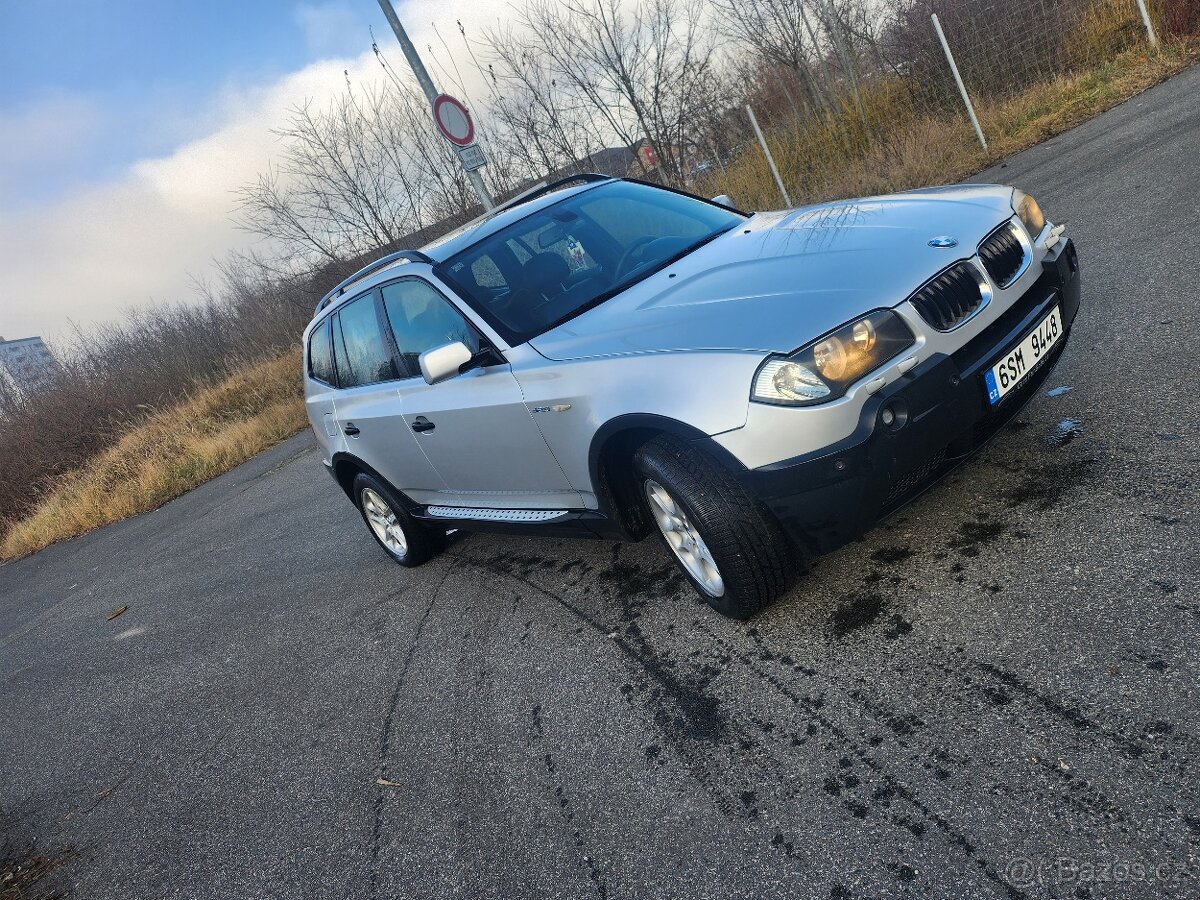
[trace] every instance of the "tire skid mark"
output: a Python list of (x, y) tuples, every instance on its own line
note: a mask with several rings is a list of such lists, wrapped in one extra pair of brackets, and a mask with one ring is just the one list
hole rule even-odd
[[(1098, 787), (1092, 782), (1058, 763), (1052, 764), (1045, 759), (1037, 758), (1035, 764), (1041, 767), (1056, 781), (1062, 783), (1063, 789), (1055, 798), (1098, 821), (1111, 822), (1126, 822), (1126, 813)], [(913, 715), (898, 715), (888, 707), (871, 699), (856, 689), (846, 693), (848, 697), (855, 700), (875, 718), (895, 733), (893, 742), (904, 749), (915, 750), (905, 738), (927, 724)], [(948, 780), (952, 776), (946, 765), (964, 768), (970, 765), (970, 760), (956, 759), (946, 751), (935, 747), (928, 753), (936, 762), (921, 761), (920, 752), (913, 752), (912, 760), (931, 772), (940, 781)], [(1013, 724), (1035, 737), (1040, 735), (1019, 720), (1012, 720)], [(1013, 798), (1013, 793), (1007, 785), (994, 785), (1005, 796)], [(1037, 798), (1043, 802), (1047, 799), (1039, 794)]]
[[(1000, 878), (992, 864), (976, 850), (972, 844), (947, 821), (918, 799), (913, 791), (884, 770), (879, 762), (861, 749), (843, 729), (819, 711), (825, 699), (800, 697), (759, 666), (751, 654), (736, 650), (729, 643), (706, 627), (701, 626), (712, 640), (711, 646), (727, 648), (714, 657), (726, 663), (735, 656), (761, 679), (765, 680), (804, 710), (810, 717), (852, 750), (866, 766), (879, 775), (881, 783), (871, 800), (883, 806), (890, 806), (891, 798), (898, 796), (917, 809), (923, 819), (937, 827), (979, 865), (981, 871), (1013, 900), (1027, 896)], [(728, 719), (725, 725), (727, 731), (736, 733), (743, 751), (759, 750), (750, 759), (777, 784), (783, 784), (791, 772), (783, 765), (763, 752), (755, 739)], [(758, 807), (753, 807), (753, 815), (775, 833), (769, 844), (789, 858), (797, 858), (794, 843), (787, 841), (777, 822), (769, 821)], [(927, 832), (926, 825), (900, 813), (891, 813), (891, 820), (920, 840)], [(845, 800), (842, 806), (856, 819), (864, 818), (868, 809), (867, 805), (855, 800)], [(635, 629), (643, 651), (657, 655), (647, 644), (639, 629)], [(769, 660), (775, 657), (762, 644), (755, 629), (749, 629)], [(705, 769), (699, 779), (712, 792), (711, 775)], [(727, 797), (721, 797), (721, 806), (733, 817), (727, 808), (732, 805)], [(792, 662), (792, 666), (807, 674), (816, 672)], [(794, 734), (790, 740), (795, 743), (804, 741)], [(561, 603), (572, 606), (560, 598), (556, 598)], [(639, 606), (647, 601), (643, 596)], [(699, 775), (693, 766), (693, 776)]]
[[(993, 863), (961, 832), (947, 819), (935, 811), (919, 797), (913, 789), (890, 773), (880, 761), (866, 750), (844, 728), (822, 712), (823, 700), (817, 701), (794, 690), (764, 668), (749, 654), (737, 654), (746, 668), (805, 713), (814, 723), (827, 732), (865, 767), (876, 775), (880, 783), (873, 798), (888, 804), (897, 796), (917, 811), (923, 820), (943, 833), (948, 840), (976, 864), (983, 875), (1012, 900), (1028, 897), (1025, 893), (1003, 879)], [(926, 829), (897, 814), (891, 816), (893, 823), (907, 828), (917, 837), (922, 837)], [(866, 806), (857, 800), (842, 803), (855, 818), (865, 818)], [(839, 789), (846, 786), (857, 788), (861, 783), (856, 776), (848, 786), (845, 776), (840, 780)], [(849, 769), (854, 764), (844, 755), (839, 761), (839, 769)], [(718, 635), (705, 628), (709, 636), (716, 642), (725, 643)], [(786, 850), (787, 842), (779, 841)]]
[[(757, 658), (809, 677), (818, 674), (811, 668), (768, 650), (754, 628), (748, 630), (759, 646), (758, 655), (734, 647), (702, 624), (710, 643), (708, 656), (724, 665), (735, 659), (803, 711), (811, 721), (833, 736), (849, 753), (839, 761), (838, 795), (848, 815), (862, 819), (874, 808), (896, 826), (923, 840), (932, 827), (976, 864), (987, 879), (1011, 899), (1027, 896), (1004, 880), (986, 855), (961, 831), (922, 800), (915, 790), (887, 769), (838, 723), (821, 711), (826, 699), (801, 695), (757, 662)], [(651, 691), (655, 717), (698, 783), (711, 793), (719, 808), (730, 818), (747, 818), (748, 805), (737, 796), (715, 784), (706, 748), (696, 748), (696, 736), (673, 731), (660, 715), (662, 697), (653, 684), (664, 669), (673, 670), (677, 661), (666, 659), (648, 643), (636, 621), (649, 598), (650, 586), (643, 588), (640, 596), (621, 593), (623, 632), (615, 632), (567, 600), (511, 571), (501, 571), (558, 603), (594, 631), (607, 637), (650, 678), (641, 689)], [(936, 777), (944, 780), (949, 774), (925, 760), (926, 753), (905, 740), (926, 724), (916, 717), (901, 715), (855, 690), (840, 695), (859, 707), (866, 716), (888, 732), (892, 743), (911, 752), (914, 763), (933, 770)], [(1063, 801), (1109, 821), (1124, 813), (1091, 783), (1077, 777), (1068, 780), (1056, 774), (1055, 779), (1068, 784), (1063, 793)], [(752, 762), (778, 784), (790, 773), (779, 762), (766, 754), (740, 723), (724, 717), (720, 733), (739, 742), (743, 751), (752, 752)], [(756, 805), (749, 813), (774, 834), (769, 843), (787, 857), (798, 856), (791, 841)], [(762, 729), (796, 745), (813, 737), (813, 723), (804, 737), (773, 725)], [(873, 784), (867, 785), (849, 771), (856, 761), (873, 773)], [(721, 667), (696, 666), (702, 678), (699, 694)], [(705, 694), (709, 708), (715, 709), (719, 701)], [(898, 800), (913, 811), (912, 815), (895, 807)], [(874, 736), (867, 744), (877, 747), (883, 740)], [(527, 570), (529, 575), (546, 566), (538, 564)], [(962, 677), (962, 670), (947, 669), (946, 673)], [(668, 673), (675, 684), (681, 683), (674, 670)], [(943, 753), (942, 762), (960, 762)], [(629, 698), (633, 688), (622, 691)]]
[(649, 597), (649, 587), (641, 596), (623, 597), (622, 604), (623, 632), (607, 627), (591, 615), (557, 594), (515, 573), (490, 568), (487, 562), (464, 557), (457, 557), (488, 572), (512, 578), (553, 601), (620, 650), (639, 677), (640, 686), (627, 685), (621, 692), (630, 703), (635, 693), (649, 694), (648, 706), (653, 720), (697, 784), (703, 788), (719, 811), (729, 820), (743, 822), (756, 820), (763, 825), (768, 824), (760, 809), (745, 802), (745, 792), (727, 784), (729, 776), (722, 770), (714, 771), (711, 756), (722, 744), (739, 748), (745, 754), (738, 759), (751, 762), (765, 774), (780, 782), (789, 773), (762, 752), (760, 744), (746, 731), (723, 714), (719, 701), (703, 691), (711, 679), (702, 679), (700, 686), (686, 682), (673, 671), (676, 661), (665, 657), (648, 643), (636, 620)]
[[(495, 684), (493, 670), (486, 662), (496, 636), (503, 633), (499, 623), (506, 613), (503, 605), (498, 603), (464, 604), (460, 601), (453, 605), (458, 616), (454, 624), (463, 626), (452, 646), (458, 654), (454, 673), (446, 685), (442, 705), (450, 711), (446, 740), (442, 751), (449, 761), (447, 779), (456, 785), (455, 795), (458, 808), (467, 807), (470, 813), (496, 804), (497, 790), (493, 779), (479, 779), (479, 768), (469, 756), (473, 743), (481, 737), (486, 740), (497, 733)], [(463, 841), (464, 827), (460, 822), (458, 834), (460, 854), (470, 860), (472, 854), (480, 852), (478, 841)], [(455, 883), (454, 896), (467, 894), (470, 880), (459, 867), (454, 870)], [(508, 846), (490, 842), (488, 856), (494, 859), (508, 852)], [(466, 801), (472, 790), (483, 795)], [(467, 863), (469, 873), (475, 862)]]
[(1123, 810), (1088, 779), (1076, 773), (1060, 761), (1052, 761), (1038, 756), (1036, 765), (1047, 773), (1048, 778), (1062, 782), (1064, 789), (1056, 796), (1078, 811), (1097, 820), (1120, 822), (1127, 822), (1127, 817)]
[(555, 602), (597, 634), (606, 638), (657, 685), (659, 690), (673, 701), (683, 720), (677, 726), (687, 737), (709, 743), (717, 743), (724, 739), (727, 725), (716, 700), (680, 680), (667, 661), (650, 648), (635, 621), (644, 602), (626, 601), (625, 616), (632, 625), (621, 635), (563, 597), (532, 581), (524, 575), (494, 566), (491, 562), (455, 554), (457, 559), (493, 574), (511, 578)]
[[(857, 703), (868, 716), (892, 732), (891, 742), (912, 753), (911, 758), (914, 763), (932, 772), (934, 777), (941, 781), (949, 780), (950, 772), (946, 765), (964, 768), (970, 762), (955, 758), (940, 748), (932, 748), (927, 754), (936, 761), (932, 763), (922, 758), (922, 753), (906, 739), (927, 724), (912, 714), (899, 714), (889, 707), (872, 699), (857, 689), (852, 689), (843, 695)], [(1059, 764), (1052, 764), (1040, 759), (1036, 762), (1056, 781), (1062, 783), (1063, 790), (1056, 794), (1057, 799), (1099, 822), (1127, 822), (1128, 818), (1123, 809), (1091, 781)], [(946, 674), (962, 678), (967, 684), (972, 683), (965, 671), (938, 663), (935, 667)], [(1008, 721), (1028, 734), (1039, 737), (1039, 733), (1018, 718), (1013, 717)], [(1011, 796), (1011, 792), (1004, 786), (999, 786), (1006, 795)], [(769, 652), (759, 657), (765, 659), (770, 657)], [(751, 657), (742, 660), (749, 665)], [(858, 812), (861, 807), (855, 806), (853, 811)], [(761, 639), (754, 633), (756, 641)], [(1039, 795), (1038, 800), (1047, 799)], [(995, 704), (996, 698), (990, 697)]]
[[(944, 674), (959, 679), (964, 685), (985, 697), (998, 709), (1005, 710), (1019, 702), (1027, 708), (1049, 713), (1059, 725), (1083, 736), (1099, 735), (1108, 739), (1122, 755), (1149, 767), (1178, 777), (1183, 781), (1179, 789), (1189, 796), (1195, 796), (1197, 785), (1186, 763), (1170, 756), (1168, 745), (1182, 746), (1184, 754), (1195, 754), (1198, 742), (1190, 734), (1178, 730), (1169, 723), (1159, 721), (1143, 725), (1139, 737), (1133, 737), (1128, 732), (1103, 724), (1074, 706), (1042, 692), (1005, 670), (986, 662), (977, 662), (972, 666), (993, 683), (979, 683), (967, 669), (935, 664), (935, 668)], [(1090, 814), (1103, 809), (1107, 818), (1128, 821), (1124, 811), (1097, 786), (1074, 771), (1069, 778), (1059, 778), (1070, 786), (1061, 796), (1070, 804)], [(1045, 739), (1045, 731), (1032, 726), (1016, 712), (1005, 712), (1004, 717), (1009, 724), (1036, 739)], [(1087, 796), (1094, 798), (1090, 802), (1080, 799)]]
[[(1025, 898), (1026, 894), (1003, 880), (990, 860), (979, 851), (971, 841), (948, 820), (933, 810), (917, 796), (914, 790), (891, 774), (879, 760), (862, 748), (845, 729), (824, 714), (810, 699), (793, 692), (773, 676), (751, 663), (748, 667), (795, 704), (820, 726), (824, 728), (866, 767), (878, 775), (881, 783), (873, 799), (890, 801), (892, 797), (898, 797), (913, 807), (925, 821), (937, 827), (949, 840), (977, 864), (981, 872), (1011, 898)], [(848, 806), (849, 811), (857, 818), (865, 818), (865, 811), (860, 815), (860, 806)]]
[(694, 780), (707, 791), (720, 811), (730, 819), (746, 818), (740, 802), (722, 783), (723, 779), (712, 772), (706, 757), (706, 750), (718, 745), (729, 737), (730, 727), (716, 700), (694, 686), (683, 682), (660, 655), (649, 646), (634, 619), (644, 600), (625, 600), (624, 615), (631, 619), (623, 633), (607, 626), (569, 601), (517, 572), (494, 566), (490, 561), (455, 555), (459, 559), (488, 573), (510, 578), (551, 600), (607, 642), (619, 650), (638, 676), (639, 685), (621, 690), (627, 701), (632, 701), (634, 692), (648, 694), (652, 719), (687, 767)]
[[(1101, 724), (1075, 708), (1043, 694), (1009, 673), (987, 663), (953, 665), (933, 661), (930, 667), (943, 675), (958, 679), (967, 687), (985, 697), (994, 708), (1003, 710), (1018, 697), (1035, 707), (1040, 707), (1077, 730), (1097, 733), (1111, 740), (1129, 758), (1143, 758), (1148, 764), (1167, 760), (1165, 752), (1154, 754), (1148, 740), (1152, 734), (1158, 742), (1171, 741), (1186, 745), (1190, 751), (1196, 744), (1195, 739), (1164, 722), (1157, 722), (1143, 727), (1140, 741), (1121, 731)], [(1055, 766), (1047, 770), (1065, 787), (1057, 796), (1065, 803), (1104, 822), (1129, 820), (1124, 810), (1095, 784), (1077, 773)], [(924, 724), (915, 716), (898, 715), (887, 707), (870, 700), (860, 691), (852, 690), (845, 695), (862, 705), (866, 712), (894, 733), (892, 741), (902, 747), (910, 748), (904, 736)], [(1009, 724), (1036, 738), (1045, 737), (1040, 731), (1031, 727), (1023, 718), (1010, 712), (1002, 715)], [(1177, 761), (1166, 766), (1175, 774), (1190, 780), (1186, 766)], [(970, 672), (971, 667), (981, 671), (999, 684), (981, 684)], [(934, 767), (934, 774), (942, 781), (948, 776), (947, 770)], [(750, 634), (761, 647), (762, 641), (756, 629), (750, 629)], [(937, 644), (932, 647), (950, 659), (951, 654)], [(759, 658), (769, 661), (773, 656), (768, 649)], [(1013, 693), (1005, 693), (1005, 686)]]
[[(961, 680), (963, 684), (986, 697), (994, 707), (1003, 709), (1019, 698), (1033, 706), (1047, 709), (1076, 729), (1105, 736), (1131, 757), (1152, 765), (1168, 759), (1163, 743), (1170, 742), (1182, 744), (1190, 751), (1197, 741), (1189, 735), (1178, 731), (1168, 722), (1155, 722), (1142, 727), (1140, 739), (1097, 722), (1062, 701), (1044, 695), (997, 667), (982, 663), (954, 666), (935, 661), (931, 667), (945, 676)], [(1110, 827), (1116, 822), (1123, 833), (1130, 818), (1124, 809), (1096, 784), (1060, 760), (1050, 761), (1033, 756), (1030, 762), (1042, 769), (1049, 782), (1061, 788), (1053, 792), (1053, 799), (1085, 815), (1100, 827)], [(914, 749), (905, 738), (912, 726), (924, 725), (912, 716), (899, 716), (887, 706), (873, 701), (860, 691), (852, 690), (844, 695), (859, 703), (867, 714), (889, 728), (891, 742), (905, 749)], [(1008, 712), (1004, 717), (1008, 724), (1035, 738), (1044, 738), (1044, 732), (1031, 726), (1019, 716)], [(1188, 794), (1196, 790), (1184, 763), (1170, 762), (1165, 767), (1186, 780)], [(913, 762), (932, 770), (938, 780), (946, 780), (951, 774), (946, 768), (921, 761), (920, 755), (913, 755)], [(968, 764), (934, 748), (929, 754), (939, 761), (961, 767)], [(1000, 684), (981, 684), (971, 676), (971, 668), (980, 668)], [(778, 657), (765, 648), (757, 658), (769, 662), (777, 658), (791, 665), (791, 657)], [(1014, 797), (1006, 785), (992, 785), (1005, 796)], [(1050, 802), (1040, 791), (1032, 790), (1033, 795), (1041, 802)], [(807, 675), (812, 670), (792, 664), (793, 669)], [(757, 630), (752, 628), (749, 633), (762, 646)], [(753, 655), (743, 655), (742, 662), (750, 666)], [(877, 735), (869, 741), (875, 746), (883, 741)], [(1003, 692), (1006, 685), (1015, 696)], [(862, 808), (855, 802), (852, 812)], [(1005, 677), (995, 677), (998, 671)]]
[[(456, 562), (451, 561), (430, 595), (429, 601), (414, 631), (412, 641), (388, 701), (387, 711), (382, 725), (377, 754), (376, 779), (388, 780), (388, 761), (395, 716), (401, 693), (424, 630), (442, 587), (457, 567)], [(382, 850), (382, 822), (385, 793), (377, 789), (373, 805), (373, 814), (369, 886), (371, 899), (378, 897), (379, 860)]]
[[(565, 824), (570, 830), (573, 846), (579, 855), (600, 900), (607, 900), (609, 893), (607, 880), (592, 855), (588, 852), (584, 838), (575, 820), (575, 816), (565, 777), (560, 774), (558, 765), (553, 755), (548, 752), (543, 757), (544, 765), (553, 786), (554, 806)], [(539, 749), (543, 742), (544, 732), (542, 718), (542, 707), (540, 703), (534, 706), (532, 712), (532, 727), (533, 735), (531, 746)]]
[[(998, 682), (1031, 705), (1042, 709), (1077, 730), (1090, 732), (1107, 737), (1124, 755), (1138, 760), (1148, 754), (1153, 757), (1153, 748), (1143, 739), (1134, 738), (1125, 733), (1102, 724), (1078, 709), (1042, 692), (1018, 677), (990, 663), (978, 662), (974, 666), (986, 675)], [(1143, 734), (1159, 733), (1176, 742), (1195, 745), (1195, 740), (1183, 732), (1179, 732), (1166, 723), (1154, 723), (1144, 729)], [(964, 671), (957, 674), (969, 685), (973, 682)], [(1187, 774), (1181, 766), (1173, 766), (1181, 774)]]
[[(720, 657), (727, 660), (736, 657), (747, 669), (798, 707), (811, 721), (806, 733), (811, 738), (818, 726), (824, 729), (877, 777), (878, 783), (868, 798), (859, 788), (867, 789), (856, 775), (848, 771), (855, 765), (847, 755), (838, 759), (839, 777), (826, 779), (825, 789), (838, 796), (847, 788), (857, 796), (843, 799), (842, 805), (850, 815), (857, 819), (865, 818), (872, 804), (889, 808), (888, 816), (895, 825), (905, 829), (918, 839), (924, 838), (930, 824), (941, 831), (950, 842), (976, 863), (982, 873), (1012, 900), (1020, 900), (1028, 895), (1002, 879), (996, 868), (967, 837), (920, 799), (912, 788), (897, 779), (841, 726), (821, 712), (826, 703), (823, 694), (814, 698), (801, 695), (758, 664), (752, 653), (735, 651), (728, 642), (705, 626), (701, 626), (715, 647), (723, 647), (729, 650)], [(788, 841), (782, 831), (777, 831), (770, 844), (790, 857), (796, 855), (794, 843)], [(889, 807), (897, 796), (919, 814), (919, 821)], [(815, 675), (816, 671), (797, 663), (782, 655), (778, 661), (808, 676)], [(792, 733), (789, 741), (794, 745), (803, 743), (804, 739)], [(776, 659), (775, 655), (764, 648), (763, 656), (769, 661)], [(909, 744), (897, 735), (897, 743), (907, 748)], [(756, 630), (749, 629), (760, 646)], [(881, 742), (872, 741), (871, 747)]]

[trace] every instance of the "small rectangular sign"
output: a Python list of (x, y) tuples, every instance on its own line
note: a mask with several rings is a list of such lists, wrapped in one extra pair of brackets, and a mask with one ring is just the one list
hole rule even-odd
[(459, 160), (464, 169), (469, 172), (477, 170), (486, 165), (486, 158), (478, 143), (473, 143), (465, 147), (456, 148)]

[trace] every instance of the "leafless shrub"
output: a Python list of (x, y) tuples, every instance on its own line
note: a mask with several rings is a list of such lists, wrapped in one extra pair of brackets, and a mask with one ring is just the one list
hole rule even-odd
[(320, 263), (336, 262), (390, 245), (423, 227), (474, 205), (476, 200), (450, 148), (435, 132), (422, 95), (400, 82), (345, 92), (327, 110), (317, 111), (308, 102), (293, 109), (289, 125), (277, 132), (283, 148), (273, 168), (241, 190), (238, 200), (242, 226), (270, 241), (282, 254)]
[(278, 355), (294, 344), (311, 314), (314, 289), (309, 278), (282, 279), (246, 258), (225, 261), (219, 283), (204, 287), (199, 302), (162, 304), (133, 311), (114, 321), (75, 330), (58, 351), (61, 366), (46, 386), (35, 393), (23, 393), (0, 381), (0, 532), (23, 515), (60, 476), (80, 466), (107, 447), (134, 423), (249, 363)]
[[(632, 7), (617, 0), (534, 0), (517, 12), (518, 39), (511, 30), (490, 35), (489, 42), (506, 83), (516, 83), (535, 100), (551, 129), (577, 157), (579, 146), (604, 146), (615, 141), (630, 147), (645, 140), (649, 152), (641, 159), (643, 175), (657, 168), (667, 180), (680, 184), (685, 179), (687, 158), (695, 143), (695, 125), (714, 105), (717, 94), (716, 43), (699, 0), (647, 0)], [(573, 112), (571, 119), (558, 118), (556, 111), (565, 107)], [(571, 123), (574, 139), (566, 132), (565, 122)]]

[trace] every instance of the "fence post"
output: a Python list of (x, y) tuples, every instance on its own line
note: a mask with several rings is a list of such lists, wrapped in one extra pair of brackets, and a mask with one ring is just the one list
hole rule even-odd
[(787, 208), (792, 208), (792, 203), (780, 175), (775, 162), (763, 135), (751, 106), (747, 103), (745, 107), (754, 131), (766, 158), (775, 181), (783, 197)]
[(1152, 47), (1157, 47), (1158, 43), (1157, 37), (1144, 0), (1136, 0), (1145, 28), (1147, 32), (1149, 41)]
[(988, 150), (988, 145), (978, 120), (973, 106), (968, 94), (936, 13), (931, 15), (932, 22), (951, 69), (970, 119), (980, 143), (985, 151)]

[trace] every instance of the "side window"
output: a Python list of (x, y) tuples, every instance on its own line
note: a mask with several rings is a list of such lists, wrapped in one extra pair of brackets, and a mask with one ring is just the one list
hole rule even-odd
[(340, 327), (335, 338), (336, 349), (335, 360), (339, 383), (342, 388), (364, 385), (394, 379), (396, 375), (391, 357), (377, 319), (373, 295), (368, 294), (339, 308), (336, 319)]
[(312, 378), (332, 385), (335, 381), (335, 377), (330, 340), (330, 319), (327, 319), (311, 333), (309, 341), (309, 373)]
[(421, 353), (454, 341), (462, 341), (475, 352), (479, 350), (479, 340), (474, 330), (461, 314), (439, 292), (423, 281), (410, 279), (387, 285), (382, 290), (384, 305), (406, 374), (411, 377), (420, 374), (418, 359)]

